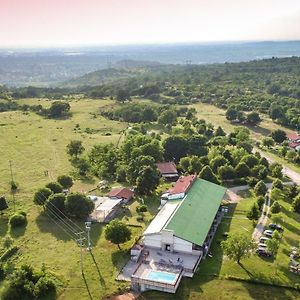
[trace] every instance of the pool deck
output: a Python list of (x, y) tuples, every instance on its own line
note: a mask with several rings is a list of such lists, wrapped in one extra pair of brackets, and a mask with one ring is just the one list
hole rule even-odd
[[(189, 277), (193, 277), (193, 271), (199, 262), (200, 257), (202, 257), (202, 253), (197, 253), (197, 255), (191, 254), (163, 251), (159, 249), (146, 247), (143, 251), (149, 253), (144, 261), (148, 263), (149, 267), (154, 270), (158, 270), (157, 266), (160, 266), (161, 270), (165, 269), (167, 272), (174, 269), (183, 269), (184, 271), (183, 276)], [(134, 272), (140, 267), (142, 260), (135, 262), (129, 260), (120, 273), (115, 279), (125, 281), (131, 281), (131, 277)]]

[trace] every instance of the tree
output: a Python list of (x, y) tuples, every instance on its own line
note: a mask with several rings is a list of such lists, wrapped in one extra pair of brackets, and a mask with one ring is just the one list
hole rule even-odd
[(48, 199), (45, 204), (45, 210), (49, 212), (48, 213), (55, 215), (59, 215), (61, 218), (62, 214), (60, 212), (64, 213), (65, 211), (65, 202), (66, 198), (64, 194), (63, 193), (60, 193), (56, 194), (52, 194)]
[(150, 166), (144, 166), (140, 171), (138, 176), (136, 180), (136, 191), (141, 195), (150, 195), (157, 187), (159, 183), (160, 176), (158, 170)]
[(149, 122), (156, 121), (157, 119), (157, 112), (151, 107), (146, 107), (142, 112), (142, 118), (144, 122)]
[(276, 188), (280, 190), (284, 189), (283, 188), (283, 182), (279, 179), (278, 178), (274, 180), (272, 184), (272, 188)]
[(258, 113), (256, 112), (252, 112), (248, 114), (247, 117), (247, 122), (252, 125), (257, 125), (262, 121)]
[(226, 136), (226, 134), (222, 127), (220, 126), (219, 125), (215, 131), (214, 135), (217, 136)]
[(245, 155), (242, 159), (242, 162), (245, 162), (249, 168), (253, 168), (255, 165), (259, 164), (259, 160), (256, 156), (252, 154), (247, 154), (249, 155)]
[(12, 228), (23, 226), (27, 224), (27, 220), (26, 215), (25, 213), (16, 213), (12, 215), (9, 221), (10, 224)]
[(297, 196), (296, 196), (292, 203), (292, 207), (295, 212), (300, 213), (300, 194)]
[(294, 199), (299, 193), (298, 189), (297, 184), (294, 184), (290, 186), (288, 190), (288, 196), (290, 199)]
[(265, 184), (261, 179), (255, 186), (254, 188), (254, 192), (256, 196), (264, 196), (266, 194), (267, 190), (267, 188)]
[(118, 220), (112, 220), (105, 228), (105, 239), (117, 245), (120, 250), (121, 250), (120, 244), (122, 244), (130, 240), (131, 238), (131, 230), (123, 223)]
[(70, 176), (66, 175), (62, 175), (57, 178), (57, 182), (65, 189), (68, 189), (72, 187), (73, 185), (73, 178)]
[(218, 171), (219, 178), (222, 180), (229, 180), (234, 179), (236, 174), (235, 175), (235, 171), (233, 167), (232, 166), (224, 165), (226, 166), (221, 166)]
[(226, 165), (229, 162), (221, 155), (217, 155), (216, 157), (211, 160), (210, 164), (212, 169), (215, 173), (217, 172), (219, 167)]
[(235, 170), (237, 178), (238, 177), (242, 178), (246, 177), (250, 175), (250, 170), (246, 163), (242, 162), (241, 162), (236, 166)]
[(214, 183), (219, 184), (219, 182), (216, 176), (213, 172), (211, 168), (208, 166), (204, 166), (200, 172), (199, 175), (199, 177), (203, 179)]
[(270, 108), (269, 115), (272, 119), (273, 120), (280, 119), (284, 117), (285, 116), (282, 106), (281, 106), (274, 104), (274, 105), (272, 104)]
[(239, 265), (242, 258), (245, 258), (250, 256), (255, 248), (255, 244), (253, 243), (252, 239), (248, 237), (248, 235), (241, 233), (237, 233), (233, 234), (230, 234), (227, 240), (221, 242), (221, 246), (223, 249), (225, 254), (231, 259), (235, 261), (236, 261)]
[(164, 157), (166, 161), (170, 161), (174, 160), (178, 162), (182, 157), (186, 156), (188, 151), (189, 147), (187, 140), (182, 136), (178, 135), (173, 135), (171, 136), (166, 138), (163, 142), (164, 153)]
[(274, 201), (272, 205), (271, 206), (271, 212), (274, 214), (279, 213), (281, 211), (281, 207), (279, 203), (277, 202), (279, 201)]
[(272, 253), (274, 257), (276, 257), (279, 247), (279, 241), (276, 239), (273, 238), (266, 241), (266, 247), (268, 252)]
[(257, 203), (254, 203), (250, 209), (247, 214), (247, 218), (249, 218), (251, 220), (258, 220), (260, 215), (260, 211)]
[(127, 100), (130, 100), (130, 94), (128, 90), (126, 89), (121, 89), (119, 90), (118, 91), (116, 96), (116, 100), (120, 102), (123, 102)]
[(80, 219), (84, 219), (89, 216), (94, 209), (95, 204), (88, 198), (84, 195), (80, 193), (70, 193), (66, 198), (65, 204), (66, 212), (71, 216)]
[(298, 156), (296, 151), (292, 150), (291, 151), (287, 151), (286, 155), (286, 159), (290, 162), (294, 162), (297, 157)]
[(77, 157), (82, 154), (85, 149), (82, 145), (82, 141), (78, 140), (71, 140), (71, 141), (67, 146), (67, 153), (71, 156)]
[(182, 168), (183, 172), (188, 172), (190, 168), (190, 162), (191, 164), (190, 157), (182, 157), (179, 162), (179, 166), (181, 170)]
[(158, 119), (158, 123), (164, 125), (169, 125), (167, 124), (174, 125), (175, 125), (177, 121), (177, 115), (175, 111), (173, 110), (166, 110), (162, 112)]
[(201, 171), (202, 167), (202, 164), (200, 158), (197, 156), (191, 156), (190, 159), (190, 165), (189, 172), (192, 174), (197, 174)]
[(41, 188), (34, 194), (34, 198), (33, 200), (35, 204), (40, 205), (44, 205), (44, 204), (52, 193), (52, 191), (48, 188), (44, 187), (46, 188)]
[(266, 138), (263, 138), (262, 142), (263, 146), (267, 147), (268, 148), (269, 148), (274, 145), (274, 141), (273, 138), (269, 137), (264, 137)]
[(8, 207), (6, 199), (4, 196), (1, 196), (0, 199), (0, 210), (2, 215), (3, 211), (4, 210), (8, 208)]
[(276, 165), (272, 168), (271, 169), (271, 174), (273, 177), (281, 179), (283, 176), (282, 169), (283, 169), (281, 165), (278, 164)]
[(265, 198), (263, 196), (259, 196), (258, 198), (257, 196), (257, 201), (256, 202), (259, 209), (261, 211), (265, 202)]
[(70, 111), (70, 107), (69, 103), (66, 102), (56, 101), (54, 102), (53, 102), (48, 110), (48, 116), (51, 118), (59, 118), (65, 116)]
[(90, 164), (88, 160), (84, 158), (79, 158), (74, 162), (76, 163), (74, 163), (79, 172), (79, 175), (84, 176), (86, 176), (87, 173), (90, 169)]
[(60, 193), (64, 190), (63, 189), (62, 185), (57, 182), (51, 182), (47, 184), (46, 183), (46, 188), (49, 188), (54, 194), (56, 193)]
[(276, 143), (281, 143), (287, 139), (287, 136), (285, 131), (278, 129), (274, 131), (271, 134), (271, 136)]
[(225, 116), (226, 114), (226, 119), (232, 121), (237, 119), (237, 115), (238, 113), (236, 109), (232, 107), (229, 107), (228, 110), (227, 109)]

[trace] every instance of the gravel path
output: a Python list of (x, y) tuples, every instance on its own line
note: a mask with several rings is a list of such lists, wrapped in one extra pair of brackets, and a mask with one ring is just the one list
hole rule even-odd
[(267, 197), (264, 204), (261, 216), (259, 219), (257, 224), (252, 235), (253, 240), (256, 242), (258, 242), (263, 233), (265, 227), (268, 221), (268, 215), (270, 211), (270, 196), (269, 198), (270, 187), (267, 194)]

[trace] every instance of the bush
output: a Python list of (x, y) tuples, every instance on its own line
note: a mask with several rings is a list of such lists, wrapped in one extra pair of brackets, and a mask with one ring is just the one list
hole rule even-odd
[(142, 205), (137, 206), (136, 211), (136, 212), (140, 213), (147, 212), (147, 206), (142, 204)]
[(56, 293), (56, 286), (53, 280), (47, 276), (44, 276), (39, 279), (35, 285), (34, 290), (35, 297), (39, 299), (43, 299), (45, 297), (50, 294)]
[(27, 224), (27, 220), (26, 215), (24, 217), (24, 215), (20, 213), (16, 213), (10, 218), (9, 222), (12, 228), (23, 226), (25, 226)]

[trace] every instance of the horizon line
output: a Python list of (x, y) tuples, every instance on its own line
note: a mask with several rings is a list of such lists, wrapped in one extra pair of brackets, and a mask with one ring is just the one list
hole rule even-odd
[(72, 49), (95, 48), (115, 47), (150, 46), (162, 46), (185, 45), (200, 45), (235, 44), (260, 43), (273, 43), (296, 42), (300, 42), (300, 39), (263, 39), (259, 40), (227, 40), (205, 41), (173, 41), (167, 42), (148, 42), (140, 43), (136, 42), (120, 43), (111, 43), (95, 44), (91, 43), (83, 44), (68, 44), (46, 45), (18, 45), (20, 46), (14, 45), (0, 46), (0, 50), (36, 50), (59, 49), (67, 49), (72, 48)]

